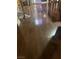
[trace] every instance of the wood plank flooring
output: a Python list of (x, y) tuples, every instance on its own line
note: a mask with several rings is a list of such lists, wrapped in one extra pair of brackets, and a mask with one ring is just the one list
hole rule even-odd
[[(60, 39), (58, 36), (56, 43), (55, 44), (54, 38), (51, 37), (54, 37), (56, 33), (58, 28), (61, 24), (60, 22), (52, 22), (52, 21), (48, 15), (47, 12), (47, 10), (43, 8), (44, 6), (44, 4), (42, 8), (42, 5), (32, 5), (32, 6), (31, 10), (30, 8), (27, 14), (27, 10), (25, 7), (25, 11), (27, 15), (28, 13), (31, 17), (20, 20), (18, 21), (20, 21), (20, 25), (18, 25), (17, 32), (17, 59), (52, 59), (50, 58), (55, 59), (60, 59), (60, 55), (59, 51), (60, 53), (59, 47), (60, 49), (60, 44), (58, 43), (57, 45), (57, 41), (60, 42), (60, 41), (61, 40), (57, 40)], [(54, 50), (55, 50), (57, 51), (55, 53)], [(59, 49), (57, 50), (55, 49)]]

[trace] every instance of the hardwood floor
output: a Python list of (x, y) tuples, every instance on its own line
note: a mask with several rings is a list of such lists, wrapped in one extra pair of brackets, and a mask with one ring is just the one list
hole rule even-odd
[[(25, 7), (25, 11), (24, 11), (26, 14), (31, 16), (32, 17), (27, 17), (24, 19), (19, 20), (20, 22), (17, 28), (17, 59), (60, 59), (60, 47), (61, 49), (60, 44), (60, 40), (58, 40), (62, 38), (58, 37), (56, 38), (54, 37), (56, 34), (57, 30), (60, 25), (61, 27), (61, 23), (59, 22), (52, 22), (51, 18), (48, 16), (47, 11), (45, 6), (45, 10), (44, 7), (44, 5), (40, 5), (42, 4), (38, 5), (34, 5), (30, 6), (30, 9), (28, 6), (28, 10), (25, 6), (24, 9)], [(59, 35), (61, 35), (60, 33)]]

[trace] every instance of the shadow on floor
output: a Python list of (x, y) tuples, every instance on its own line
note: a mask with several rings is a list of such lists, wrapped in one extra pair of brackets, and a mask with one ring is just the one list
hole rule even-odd
[(42, 54), (39, 59), (61, 59), (61, 27), (59, 27), (57, 31), (55, 36), (53, 37), (52, 37), (47, 46), (44, 50)]

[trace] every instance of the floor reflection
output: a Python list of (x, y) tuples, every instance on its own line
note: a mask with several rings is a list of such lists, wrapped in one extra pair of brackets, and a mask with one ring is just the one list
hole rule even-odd
[[(21, 22), (20, 21), (21, 26), (20, 24), (19, 27), (23, 37), (24, 37), (24, 41), (27, 43), (25, 43), (26, 45), (26, 49), (27, 47), (26, 51), (27, 49), (26, 53), (27, 51), (26, 56), (27, 59), (33, 58), (31, 59), (38, 59), (38, 58), (41, 54), (42, 53), (44, 48), (45, 48), (47, 44), (50, 40), (52, 36), (54, 36), (56, 32), (58, 27), (60, 26), (60, 22), (56, 22), (56, 23), (51, 21), (51, 20), (47, 13), (47, 4), (34, 4), (36, 5), (32, 5), (27, 8), (29, 9), (28, 12), (26, 7), (28, 6), (23, 7), (25, 8), (25, 9), (24, 13), (25, 11), (27, 15), (27, 11), (29, 15), (32, 15), (28, 18), (26, 18), (22, 20), (20, 20)], [(31, 58), (30, 56), (31, 53)]]

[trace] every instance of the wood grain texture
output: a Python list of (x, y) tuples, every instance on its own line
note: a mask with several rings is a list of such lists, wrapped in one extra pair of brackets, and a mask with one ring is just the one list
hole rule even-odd
[[(57, 45), (57, 41), (58, 42), (61, 42), (57, 40), (56, 42), (52, 42), (51, 38), (53, 37), (53, 33), (56, 29), (57, 28), (59, 27), (59, 23), (61, 22), (52, 22), (50, 17), (48, 16), (47, 11), (47, 9), (44, 13), (43, 11), (47, 8), (45, 5), (39, 4), (40, 5), (34, 5), (30, 6), (30, 9), (29, 7), (27, 8), (25, 6), (24, 13), (25, 11), (27, 15), (27, 10), (29, 10), (28, 13), (30, 16), (31, 14), (31, 17), (23, 19), (20, 20), (21, 23), (20, 24), (17, 29), (17, 55), (18, 59), (23, 59), (21, 58), (28, 59), (46, 59), (46, 57), (50, 59), (52, 58), (56, 58), (56, 54), (58, 56), (59, 56), (58, 52), (54, 52), (54, 50), (60, 51), (59, 48), (59, 46), (60, 48), (59, 43)], [(40, 6), (40, 10), (39, 11), (39, 7), (37, 6)], [(59, 57), (57, 58), (58, 59), (59, 59)], [(53, 52), (53, 56), (52, 54)], [(52, 34), (52, 37), (51, 36)]]

